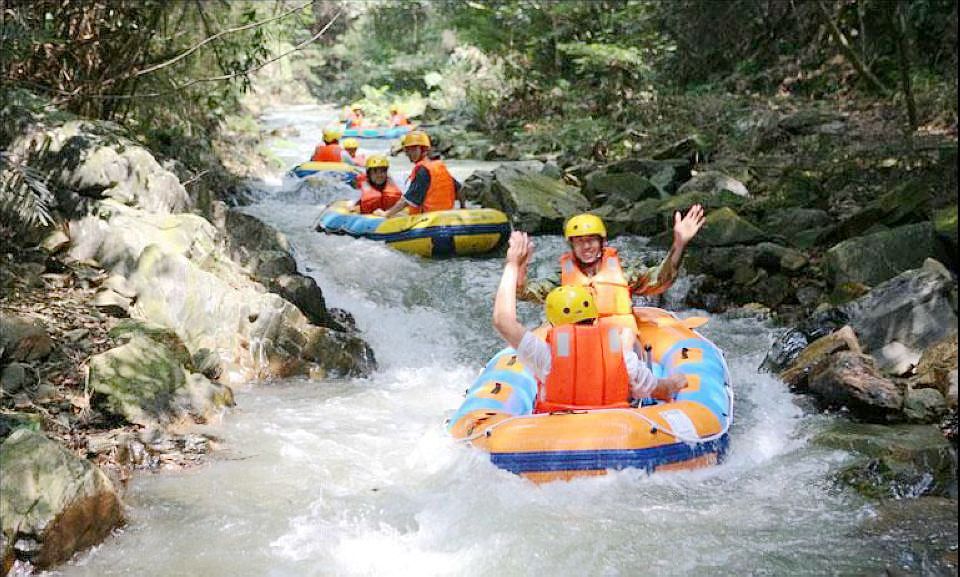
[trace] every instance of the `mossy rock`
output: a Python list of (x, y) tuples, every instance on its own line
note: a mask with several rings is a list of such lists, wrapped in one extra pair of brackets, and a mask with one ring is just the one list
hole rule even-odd
[(838, 479), (851, 486), (864, 496), (875, 498), (896, 498), (932, 495), (948, 496), (956, 490), (956, 459), (949, 443), (935, 425), (881, 425), (854, 423), (838, 420), (832, 428), (817, 435), (814, 444), (859, 454), (857, 461), (843, 469), (838, 475)]
[(874, 286), (899, 274), (904, 271), (921, 267), (926, 258), (942, 258), (941, 250), (937, 243), (933, 223), (925, 222), (900, 227), (846, 240), (831, 247), (825, 254), (823, 263), (826, 276), (834, 287), (847, 283), (862, 283), (870, 286)]
[(692, 242), (697, 246), (724, 246), (754, 244), (769, 239), (769, 235), (737, 214), (734, 210), (728, 207), (724, 207), (717, 210), (711, 211), (707, 214), (704, 226)]

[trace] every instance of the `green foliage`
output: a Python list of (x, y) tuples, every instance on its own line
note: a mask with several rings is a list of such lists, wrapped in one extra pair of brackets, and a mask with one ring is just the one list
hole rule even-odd
[(0, 150), (0, 219), (5, 225), (21, 230), (47, 225), (52, 222), (50, 210), (53, 200), (53, 195), (48, 187), (49, 175), (45, 176), (37, 170), (27, 164), (26, 159)]

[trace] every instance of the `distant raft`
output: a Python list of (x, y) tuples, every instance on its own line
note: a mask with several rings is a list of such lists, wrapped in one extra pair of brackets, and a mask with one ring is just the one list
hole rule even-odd
[(365, 139), (390, 139), (399, 138), (411, 130), (412, 126), (398, 126), (394, 127), (372, 127), (350, 128), (345, 128), (343, 132), (343, 137), (353, 137)]
[(638, 325), (638, 337), (653, 373), (659, 378), (678, 373), (686, 375), (688, 386), (670, 403), (646, 400), (637, 408), (581, 410), (533, 414), (538, 387), (535, 377), (519, 362), (512, 347), (502, 350), (493, 357), (467, 392), (467, 397), (447, 426), (451, 435), (489, 453), (494, 465), (538, 482), (604, 474), (609, 470), (636, 468), (649, 472), (704, 467), (719, 463), (728, 448), (728, 431), (733, 417), (733, 398), (726, 364), (721, 350), (694, 330), (704, 319), (681, 319), (662, 309), (644, 307), (633, 309)]
[(495, 250), (504, 244), (511, 231), (509, 220), (505, 214), (494, 209), (482, 208), (459, 209), (393, 217), (389, 219), (368, 214), (361, 214), (349, 211), (353, 201), (341, 200), (328, 205), (321, 214), (316, 230), (332, 234), (342, 234), (382, 241), (396, 249), (426, 257), (440, 257), (482, 254)]
[(330, 162), (308, 161), (295, 166), (288, 173), (299, 178), (306, 178), (312, 176), (317, 176), (328, 175), (338, 177), (351, 183), (362, 170), (358, 167), (341, 162)]

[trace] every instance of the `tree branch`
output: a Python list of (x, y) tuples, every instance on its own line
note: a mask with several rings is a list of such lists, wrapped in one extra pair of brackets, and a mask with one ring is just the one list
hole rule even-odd
[(885, 86), (879, 78), (875, 76), (869, 68), (857, 54), (855, 50), (851, 47), (846, 37), (831, 17), (826, 8), (823, 4), (822, 0), (816, 0), (815, 4), (824, 22), (827, 26), (831, 34), (838, 43), (844, 55), (857, 70), (860, 75), (864, 78), (876, 89), (884, 94), (889, 94), (890, 90)]

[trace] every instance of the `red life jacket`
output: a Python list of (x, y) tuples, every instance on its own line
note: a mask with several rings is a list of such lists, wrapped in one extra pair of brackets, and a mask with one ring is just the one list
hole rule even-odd
[(329, 144), (323, 144), (317, 146), (310, 161), (327, 162), (342, 162), (342, 158), (343, 148), (337, 143), (333, 143)]
[(540, 383), (535, 412), (548, 412), (561, 410), (629, 407), (630, 385), (623, 354), (619, 328), (614, 326), (603, 326), (600, 322), (591, 325), (571, 324), (553, 327), (548, 332), (546, 341), (551, 351), (551, 367), (545, 381)]
[(364, 117), (362, 114), (358, 114), (352, 111), (348, 116), (346, 123), (346, 128), (361, 128), (364, 124)]
[(589, 277), (580, 269), (572, 252), (565, 253), (560, 257), (561, 271), (561, 285), (586, 286), (593, 290), (595, 301), (599, 316), (605, 324), (623, 326), (636, 330), (636, 322), (632, 313), (632, 303), (630, 289), (620, 263), (617, 250), (611, 247), (604, 247), (597, 273)]
[(399, 201), (402, 196), (402, 192), (397, 186), (392, 179), (388, 177), (382, 189), (378, 189), (368, 180), (370, 179), (365, 174), (357, 176), (357, 185), (361, 192), (360, 203), (360, 213), (367, 214), (373, 213), (376, 209), (387, 210), (392, 207)]
[(430, 186), (420, 207), (409, 206), (410, 213), (415, 214), (453, 209), (456, 198), (456, 190), (453, 178), (442, 161), (438, 160), (423, 159), (416, 163), (408, 180), (408, 184), (412, 182), (417, 172), (421, 168), (427, 170), (430, 176)]

